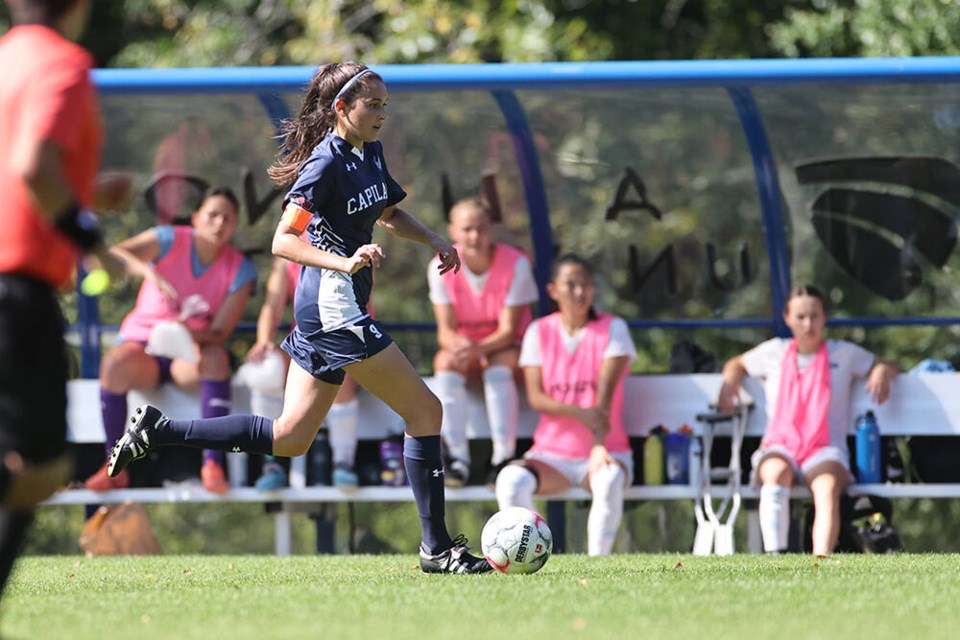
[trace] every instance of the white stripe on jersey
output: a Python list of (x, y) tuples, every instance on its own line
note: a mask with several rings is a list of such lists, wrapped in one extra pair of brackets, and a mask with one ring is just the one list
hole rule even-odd
[(320, 248), (325, 251), (344, 257), (348, 257), (346, 253), (346, 246), (343, 240), (334, 232), (326, 219), (323, 216), (317, 215), (318, 221), (316, 226)]
[(330, 331), (354, 324), (367, 317), (367, 313), (358, 306), (351, 277), (343, 272), (331, 270), (321, 269), (317, 302), (319, 317), (324, 331)]

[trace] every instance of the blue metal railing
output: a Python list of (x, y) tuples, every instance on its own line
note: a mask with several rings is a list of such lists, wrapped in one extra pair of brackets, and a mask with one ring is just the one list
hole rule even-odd
[[(426, 65), (377, 65), (373, 67), (388, 83), (392, 91), (428, 91), (554, 89), (584, 89), (638, 87), (658, 88), (677, 87), (785, 86), (808, 84), (857, 84), (954, 82), (960, 79), (960, 57), (763, 60), (650, 61), (630, 62)], [(94, 71), (94, 79), (103, 95), (145, 94), (260, 93), (299, 91), (310, 81), (315, 67), (255, 67), (172, 69), (104, 69)]]
[[(751, 93), (752, 87), (839, 84), (901, 84), (960, 82), (960, 57), (913, 58), (672, 61), (626, 62), (438, 65), (379, 65), (374, 67), (394, 91), (491, 91), (512, 136), (528, 208), (538, 282), (544, 287), (553, 247), (548, 200), (527, 117), (514, 91), (527, 90), (712, 87), (726, 89), (740, 118), (754, 168), (770, 271), (771, 317), (748, 319), (662, 319), (630, 321), (632, 328), (666, 328), (670, 329), (768, 327), (779, 336), (786, 333), (779, 312), (789, 290), (790, 278), (784, 216), (774, 157), (764, 127), (762, 115)], [(94, 71), (94, 79), (102, 95), (187, 94), (255, 94), (275, 126), (289, 111), (279, 93), (297, 93), (309, 82), (316, 68), (311, 67), (231, 68), (161, 69), (106, 69)], [(83, 341), (82, 354), (84, 375), (95, 374), (99, 357), (99, 327), (95, 302), (82, 300), (79, 330)], [(947, 325), (960, 323), (959, 318), (851, 318), (832, 320), (831, 325)], [(391, 328), (432, 330), (434, 323), (395, 323)], [(548, 301), (541, 289), (541, 313)]]

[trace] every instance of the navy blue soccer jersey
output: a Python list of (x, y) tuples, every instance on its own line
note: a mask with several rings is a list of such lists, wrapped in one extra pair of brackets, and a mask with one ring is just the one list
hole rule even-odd
[[(348, 142), (330, 132), (318, 145), (299, 170), (297, 179), (284, 200), (284, 208), (291, 200), (314, 215), (307, 228), (309, 241), (315, 247), (340, 256), (350, 257), (360, 246), (371, 243), (373, 227), (386, 207), (400, 202), (407, 194), (388, 173), (380, 141), (365, 143), (362, 151), (356, 149)], [(373, 283), (372, 267), (366, 266), (352, 275), (339, 271), (308, 267), (302, 269), (295, 296), (294, 314), (299, 330), (306, 335), (322, 330), (329, 331), (354, 324), (366, 316)]]

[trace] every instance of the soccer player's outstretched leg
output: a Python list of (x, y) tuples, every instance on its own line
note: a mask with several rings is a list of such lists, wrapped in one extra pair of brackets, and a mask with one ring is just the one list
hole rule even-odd
[[(197, 420), (173, 420), (148, 405), (137, 410), (109, 457), (108, 474), (113, 476), (155, 446), (180, 445), (282, 456), (297, 456), (307, 452), (347, 373), (396, 411), (405, 421), (404, 459), (421, 522), (420, 566), (425, 573), (485, 573), (492, 569), (485, 559), (469, 554), (464, 536), (451, 537), (446, 529), (443, 469), (440, 446), (441, 405), (384, 329), (367, 311), (374, 270), (386, 256), (381, 245), (371, 242), (374, 223), (399, 237), (428, 245), (436, 254), (440, 274), (461, 268), (456, 249), (397, 205), (407, 195), (389, 174), (378, 134), (386, 121), (387, 89), (381, 77), (360, 63), (346, 62), (320, 66), (309, 85), (298, 117), (287, 122), (277, 161), (268, 171), (276, 184), (287, 191), (272, 245), (273, 254), (303, 265), (295, 296), (295, 328), (281, 346), (291, 358), (281, 415), (275, 419), (239, 415)], [(299, 239), (306, 232), (309, 243)]]

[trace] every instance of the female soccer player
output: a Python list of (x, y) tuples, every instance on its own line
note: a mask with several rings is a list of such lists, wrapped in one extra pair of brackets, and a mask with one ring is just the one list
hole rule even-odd
[(580, 257), (568, 253), (555, 262), (546, 292), (559, 308), (557, 312), (534, 321), (524, 335), (520, 357), (530, 406), (541, 414), (534, 436), (534, 443), (520, 462), (508, 464), (500, 472), (496, 481), (496, 495), (500, 509), (518, 505), (533, 510), (533, 495), (548, 495), (575, 486), (582, 486), (593, 494), (587, 525), (588, 553), (593, 556), (610, 554), (622, 519), (624, 490), (630, 484), (633, 472), (632, 452), (623, 424), (623, 380), (637, 354), (627, 326), (621, 318), (598, 313), (593, 309), (595, 289), (592, 267)]
[(798, 478), (808, 486), (814, 499), (815, 514), (812, 532), (813, 555), (824, 556), (832, 552), (838, 541), (840, 526), (840, 496), (851, 480), (847, 435), (850, 425), (851, 386), (855, 380), (865, 379), (866, 388), (878, 405), (889, 397), (889, 382), (899, 372), (895, 365), (850, 342), (825, 339), (826, 307), (823, 294), (811, 285), (793, 288), (782, 313), (786, 324), (791, 330), (794, 338), (773, 338), (727, 361), (723, 369), (723, 384), (719, 393), (718, 408), (722, 411), (732, 412), (743, 377), (750, 375), (764, 380), (764, 389), (769, 416), (767, 430), (751, 461), (755, 478), (760, 484), (759, 516), (764, 549), (770, 554), (785, 551), (788, 543), (790, 488)]
[[(464, 537), (450, 538), (444, 520), (445, 501), (440, 442), (441, 405), (387, 333), (366, 309), (373, 282), (372, 270), (386, 257), (381, 246), (371, 242), (374, 223), (399, 237), (429, 245), (440, 257), (440, 273), (459, 269), (460, 259), (452, 246), (396, 205), (407, 195), (389, 174), (378, 137), (386, 119), (388, 95), (383, 78), (362, 64), (347, 62), (322, 65), (309, 84), (299, 116), (288, 123), (277, 161), (269, 171), (278, 186), (288, 189), (284, 202), (284, 211), (273, 238), (273, 253), (305, 266), (294, 296), (296, 327), (281, 346), (291, 357), (281, 415), (274, 420), (255, 416), (239, 416), (193, 421), (169, 420), (150, 405), (139, 408), (112, 452), (108, 472), (115, 476), (132, 460), (142, 457), (152, 446), (178, 444), (286, 456), (306, 453), (335, 397), (346, 372), (396, 411), (406, 422), (404, 461), (422, 524), (421, 569), (428, 573), (480, 573), (492, 570), (486, 560), (470, 555)], [(307, 232), (309, 245), (298, 238)]]

